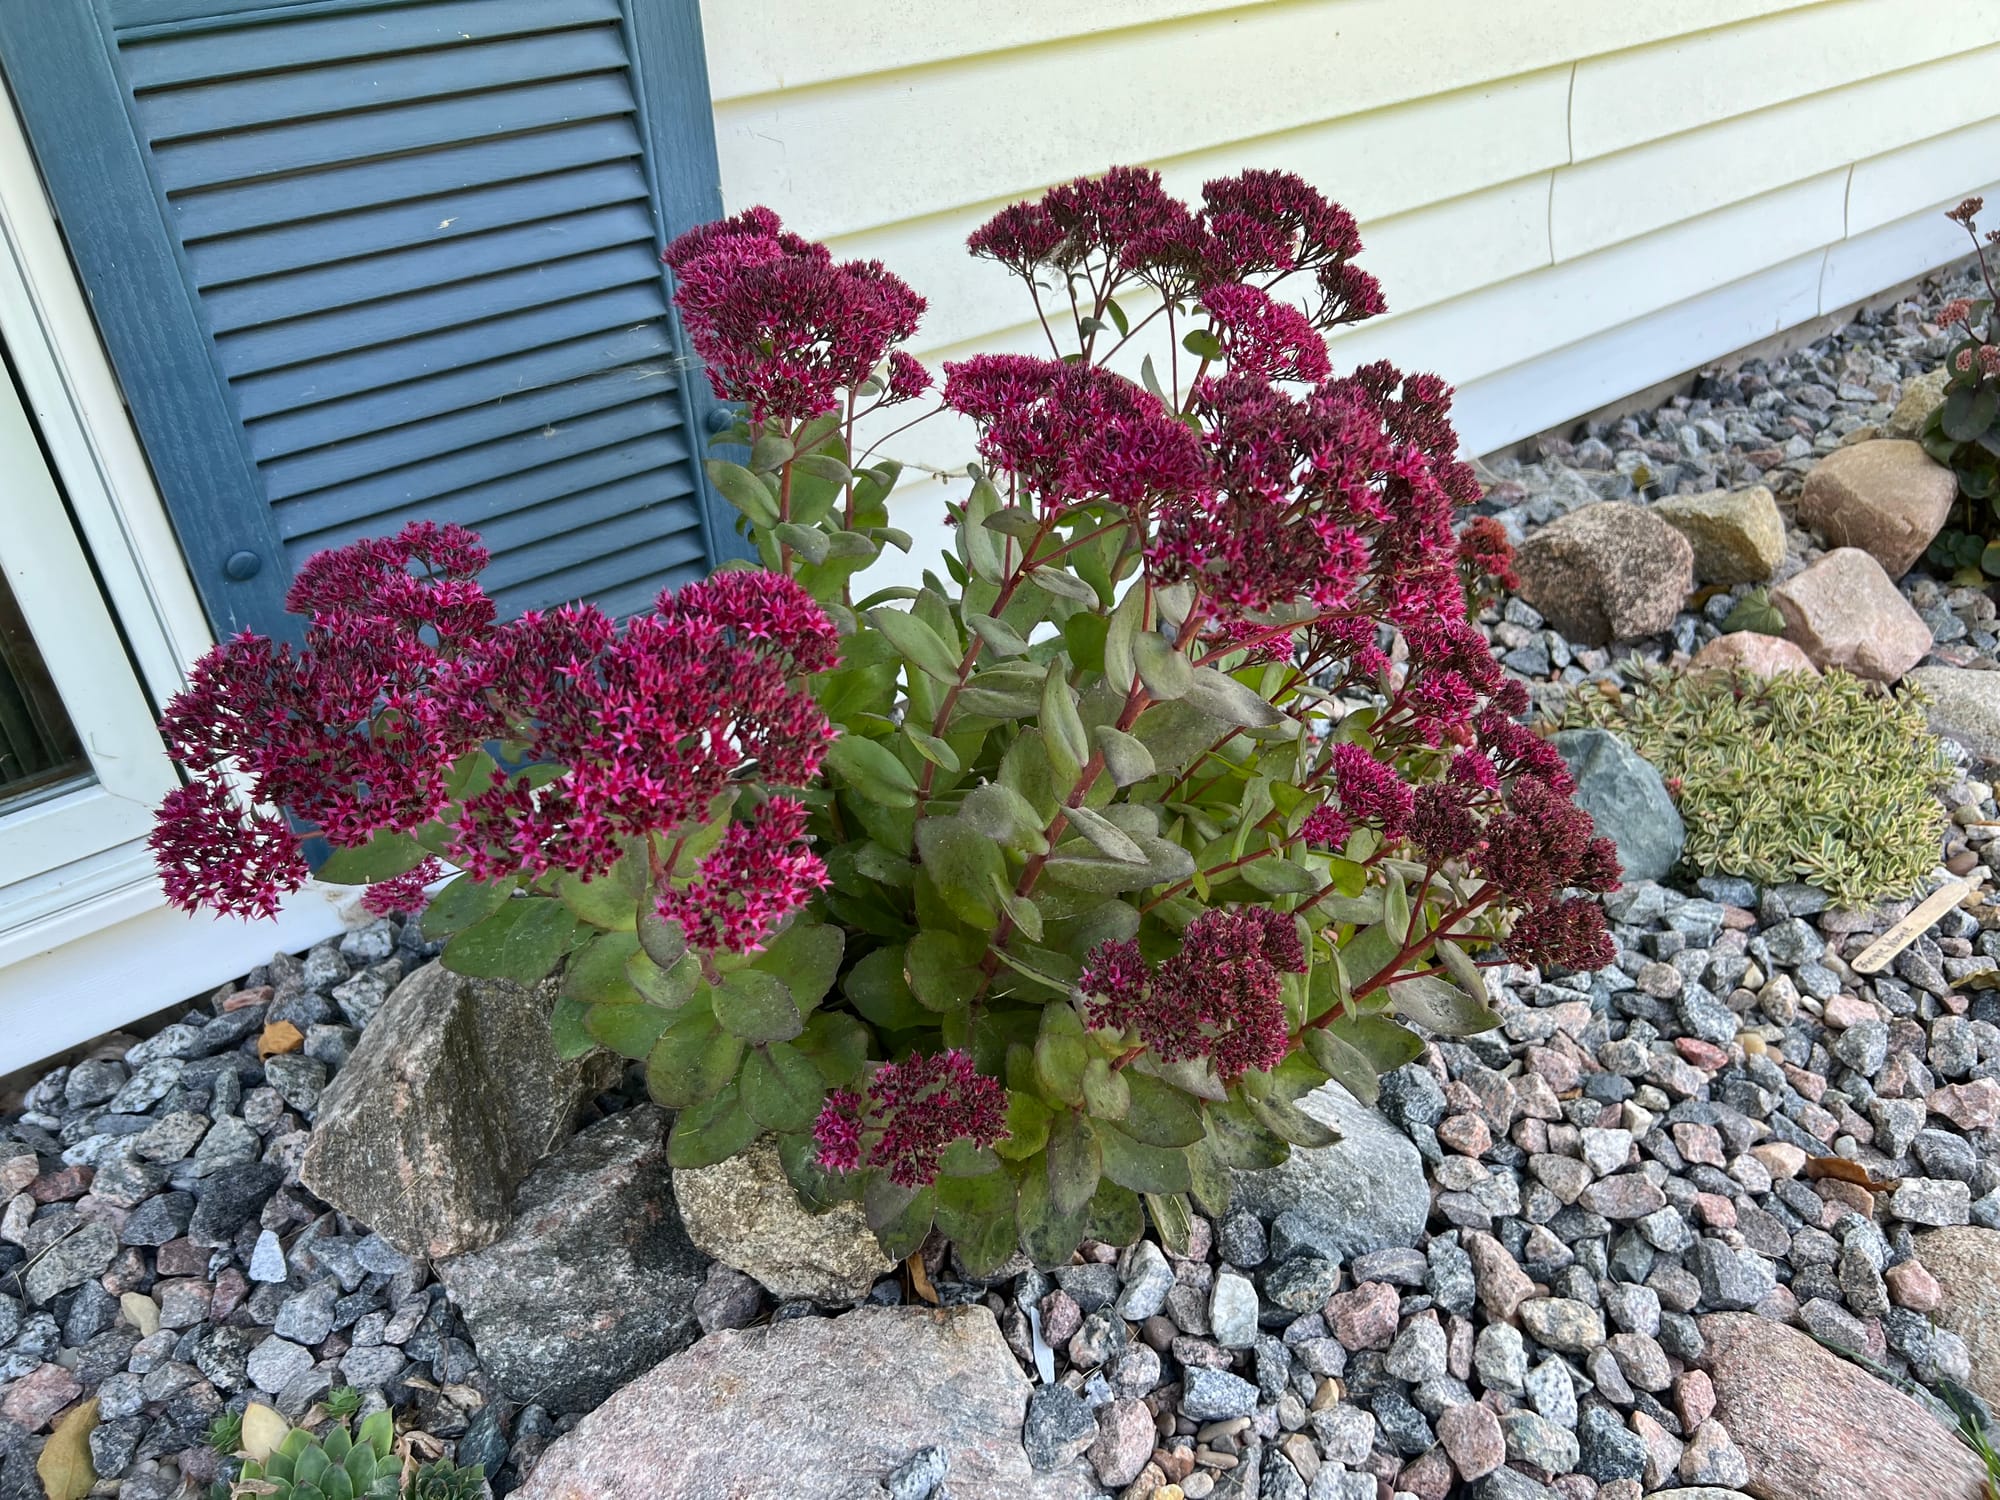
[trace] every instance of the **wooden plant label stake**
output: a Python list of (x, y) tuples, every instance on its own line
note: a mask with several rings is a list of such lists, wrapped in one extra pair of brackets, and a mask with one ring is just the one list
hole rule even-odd
[(1933, 892), (1860, 954), (1849, 966), (1856, 973), (1867, 975), (1878, 972), (1969, 893), (1977, 889), (1980, 882), (1976, 880), (1955, 880)]

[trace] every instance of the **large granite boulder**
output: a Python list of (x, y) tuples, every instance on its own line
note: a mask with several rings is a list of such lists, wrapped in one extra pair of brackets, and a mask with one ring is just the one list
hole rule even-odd
[(1621, 738), (1606, 729), (1563, 730), (1552, 741), (1576, 781), (1576, 804), (1590, 814), (1598, 830), (1613, 839), (1627, 881), (1660, 881), (1679, 860), (1685, 843), (1685, 825), (1658, 771)]
[(434, 962), (399, 983), (321, 1098), (300, 1174), (305, 1187), (406, 1254), (436, 1259), (490, 1243), (508, 1225), (512, 1190), (530, 1168), (570, 1131), (578, 1107), (601, 1078), (599, 1062), (589, 1058), (566, 1062), (557, 1056), (547, 1022), (554, 986), (531, 990), (510, 981), (467, 978)]
[(1760, 1500), (1914, 1500), (1984, 1500), (1984, 1470), (1952, 1430), (1918, 1403), (1787, 1325), (1749, 1313), (1717, 1313), (1700, 1319), (1717, 1416), (1749, 1465), (1748, 1491)]
[(1932, 699), (1927, 712), (1932, 732), (1961, 743), (1985, 762), (2000, 762), (2000, 671), (1935, 666), (1917, 668), (1906, 675), (1905, 684), (1922, 689)]
[(1770, 488), (1760, 485), (1744, 489), (1661, 499), (1652, 512), (1687, 537), (1693, 549), (1695, 578), (1714, 584), (1760, 583), (1769, 579), (1786, 555), (1786, 528)]
[(648, 1104), (611, 1117), (574, 1136), (520, 1182), (511, 1227), (492, 1245), (443, 1261), (437, 1272), (463, 1315), (484, 1365), (509, 1397), (561, 1411), (589, 1410), (604, 1400), (625, 1381), (692, 1342), (700, 1334), (693, 1309), (708, 1263), (689, 1241), (677, 1216), (665, 1148), (668, 1117)]
[(1570, 641), (1594, 647), (1668, 630), (1693, 584), (1694, 550), (1686, 537), (1654, 513), (1633, 503), (1603, 502), (1583, 506), (1529, 537), (1516, 551), (1521, 596)]
[(1831, 547), (1856, 547), (1872, 555), (1893, 580), (1906, 573), (1942, 529), (1958, 490), (1956, 475), (1930, 457), (1917, 441), (1879, 438), (1839, 448), (1823, 457), (1809, 474), (1797, 504), (1798, 520), (1823, 535)]
[(705, 1168), (676, 1171), (673, 1190), (690, 1240), (707, 1255), (756, 1279), (780, 1300), (803, 1298), (830, 1304), (860, 1302), (876, 1280), (895, 1266), (881, 1249), (858, 1203), (839, 1203), (824, 1214), (810, 1214), (801, 1206), (783, 1168), (774, 1138), (765, 1136), (740, 1155)]
[(1232, 1172), (1232, 1204), (1271, 1219), (1291, 1213), (1318, 1253), (1338, 1261), (1379, 1249), (1411, 1247), (1421, 1237), (1430, 1208), (1430, 1192), (1422, 1159), (1409, 1138), (1378, 1111), (1359, 1102), (1338, 1082), (1329, 1082), (1298, 1100), (1300, 1109), (1341, 1134), (1339, 1142), (1323, 1147), (1294, 1147), (1285, 1163), (1273, 1168)]
[(1841, 668), (1857, 676), (1892, 684), (1919, 662), (1932, 645), (1931, 632), (1872, 555), (1858, 548), (1842, 547), (1829, 552), (1770, 593), (1785, 622), (1785, 633), (1819, 668)]
[(954, 1495), (1012, 1500), (1082, 1500), (1097, 1492), (1074, 1463), (1060, 1472), (1034, 1472), (1021, 1437), (1031, 1388), (983, 1305), (948, 1308), (866, 1307), (835, 1318), (804, 1318), (711, 1334), (625, 1387), (548, 1449), (517, 1497), (532, 1500), (888, 1500), (883, 1479), (924, 1447), (937, 1446), (948, 1460), (947, 1481)]
[(1936, 1315), (1938, 1323), (1964, 1340), (1971, 1367), (1969, 1386), (1992, 1407), (2000, 1408), (2000, 1231), (1968, 1226), (1938, 1229), (1920, 1236), (1915, 1243), (1918, 1260), (1937, 1282), (1941, 1295)]

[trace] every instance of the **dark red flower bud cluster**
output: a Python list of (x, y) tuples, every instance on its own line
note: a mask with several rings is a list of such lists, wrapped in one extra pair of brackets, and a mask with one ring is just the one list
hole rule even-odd
[[(309, 877), (299, 839), (280, 817), (239, 806), (234, 775), (252, 803), (280, 810), (338, 848), (357, 847), (384, 830), (410, 831), (449, 812), (448, 777), (463, 755), (490, 742), (508, 742), (521, 762), (549, 768), (542, 780), (495, 773), (489, 785), (462, 791), (455, 812), (453, 858), (482, 881), (559, 870), (589, 878), (610, 868), (632, 840), (703, 822), (714, 799), (749, 778), (780, 786), (810, 784), (836, 731), (797, 678), (834, 664), (837, 632), (823, 611), (792, 578), (754, 571), (726, 571), (659, 597), (656, 613), (620, 626), (591, 606), (573, 605), (495, 625), (493, 605), (475, 580), (487, 557), (470, 532), (418, 523), (392, 539), (361, 542), (312, 558), (293, 585), (290, 603), (312, 615), (302, 651), (247, 633), (208, 652), (169, 707), (161, 732), (191, 781), (166, 799), (150, 841), (170, 900), (178, 907), (267, 916)], [(732, 945), (756, 940), (785, 900), (819, 876), (794, 836), (759, 846), (769, 886), (739, 897), (735, 916), (697, 927)], [(369, 898), (413, 909), (439, 868), (428, 861)]]
[[(859, 389), (896, 345), (915, 335), (926, 301), (876, 261), (835, 263), (826, 247), (782, 230), (777, 214), (758, 206), (732, 218), (696, 228), (676, 239), (664, 254), (678, 281), (675, 298), (695, 350), (706, 363), (710, 382), (719, 398), (745, 403), (754, 420), (800, 421), (836, 407), (841, 392)], [(912, 398), (929, 385), (915, 361), (905, 354), (892, 368), (883, 403)]]
[(1079, 984), (1091, 1026), (1119, 1031), (1132, 1030), (1164, 1062), (1209, 1058), (1225, 1082), (1249, 1070), (1275, 1068), (1289, 1049), (1289, 1029), (1282, 994), (1282, 975), (1306, 972), (1305, 955), (1294, 916), (1262, 906), (1233, 910), (1214, 908), (1193, 919), (1183, 934), (1181, 950), (1150, 970), (1135, 941), (1106, 942), (1091, 952)]
[(1195, 492), (1207, 480), (1197, 437), (1142, 386), (1096, 366), (1008, 354), (989, 354), (946, 365), (945, 404), (979, 423), (979, 451), (988, 464), (1014, 479), (1024, 498), (1051, 510), (1082, 501), (1100, 501), (1142, 517), (1155, 505)]
[(941, 1152), (956, 1140), (967, 1140), (984, 1149), (1006, 1135), (1007, 1096), (999, 1080), (976, 1073), (970, 1056), (955, 1048), (929, 1056), (914, 1052), (902, 1062), (879, 1064), (864, 1093), (841, 1089), (828, 1094), (814, 1129), (820, 1166), (845, 1173), (863, 1166), (885, 1169), (891, 1182), (906, 1188), (922, 1187), (936, 1180)]

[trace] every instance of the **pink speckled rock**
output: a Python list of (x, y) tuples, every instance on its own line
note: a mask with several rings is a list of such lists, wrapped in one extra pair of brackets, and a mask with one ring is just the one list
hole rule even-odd
[(1752, 1314), (1718, 1313), (1700, 1319), (1707, 1366), (1717, 1396), (1715, 1413), (1748, 1465), (1747, 1491), (1761, 1500), (1915, 1500), (1978, 1500), (1986, 1493), (1983, 1469), (1953, 1431), (1905, 1395), (1829, 1352), (1800, 1331)]
[(1818, 669), (1799, 646), (1783, 638), (1746, 630), (1720, 636), (1703, 647), (1691, 660), (1687, 670), (1691, 673), (1715, 670), (1743, 670), (1763, 680), (1788, 672), (1801, 671), (1817, 677)]
[(1772, 592), (1771, 598), (1786, 621), (1785, 634), (1820, 668), (1837, 667), (1864, 678), (1893, 684), (1917, 664), (1933, 644), (1931, 632), (1872, 555), (1857, 548), (1844, 547), (1831, 551)]

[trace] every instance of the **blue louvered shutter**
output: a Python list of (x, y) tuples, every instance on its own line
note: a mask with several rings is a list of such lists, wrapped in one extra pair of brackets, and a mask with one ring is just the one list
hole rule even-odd
[(625, 614), (737, 549), (699, 468), (715, 402), (685, 358), (658, 252), (665, 239), (719, 211), (712, 129), (695, 0), (0, 0), (0, 56), (195, 577), (217, 629), (289, 633), (280, 602), (292, 571), (311, 552), (424, 517), (478, 528), (496, 556), (485, 580), (507, 614), (584, 597)]

